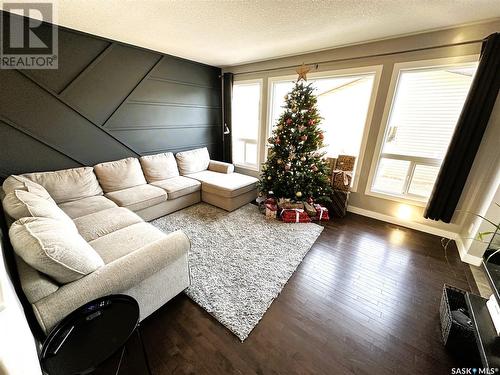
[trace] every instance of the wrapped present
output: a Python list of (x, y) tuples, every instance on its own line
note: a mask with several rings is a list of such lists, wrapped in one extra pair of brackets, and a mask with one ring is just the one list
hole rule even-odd
[(273, 192), (274, 191), (269, 191), (267, 195), (265, 200), (265, 204), (270, 204), (275, 205), (277, 204), (277, 200)]
[(280, 215), (282, 220), (287, 223), (307, 223), (311, 221), (310, 217), (309, 216), (303, 209), (299, 209), (295, 208), (296, 209), (285, 209), (281, 210), (281, 215)]
[(287, 198), (288, 199), (282, 198), (281, 197), (278, 201), (278, 206), (281, 210), (286, 209), (304, 209), (304, 203), (302, 202), (294, 202)]
[(336, 170), (333, 170), (332, 175), (331, 185), (334, 189), (339, 190), (346, 192), (350, 190), (351, 183), (353, 175), (352, 176), (352, 171), (346, 171), (338, 169), (334, 169)]
[(328, 206), (330, 211), (334, 216), (339, 217), (344, 217), (347, 211), (348, 201), (350, 192), (342, 191), (338, 190), (334, 190), (330, 197), (331, 197), (331, 202)]
[(333, 171), (334, 169), (335, 171), (336, 167), (337, 158), (332, 158), (328, 157), (326, 158), (327, 172), (327, 176), (331, 176)]
[(266, 204), (277, 205), (277, 201), (276, 198), (268, 198), (263, 202)]
[(355, 156), (343, 155), (339, 155), (337, 159), (335, 169), (346, 171), (353, 171), (356, 158)]
[(276, 219), (277, 217), (278, 208), (277, 205), (269, 204), (265, 204), (265, 210), (266, 218), (269, 219)]
[(315, 217), (317, 213), (316, 210), (315, 206), (312, 204), (312, 200), (311, 202), (304, 202), (304, 209), (309, 216), (311, 217)]
[(330, 219), (329, 216), (329, 212), (327, 208), (322, 206), (319, 204), (314, 204), (314, 209), (315, 207), (316, 214), (314, 218), (312, 218), (312, 220), (323, 221), (327, 221)]
[(336, 160), (335, 167), (332, 171), (331, 176), (331, 185), (334, 190), (339, 190), (345, 192), (349, 192), (353, 176), (354, 165), (356, 160), (356, 156), (343, 155), (339, 155)]
[(259, 210), (260, 213), (265, 214), (265, 202), (266, 198), (264, 196), (260, 195), (256, 198), (256, 202), (258, 206)]

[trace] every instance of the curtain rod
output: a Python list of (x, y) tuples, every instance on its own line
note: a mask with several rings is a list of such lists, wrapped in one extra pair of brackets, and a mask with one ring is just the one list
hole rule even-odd
[[(320, 64), (324, 64), (354, 60), (377, 57), (382, 57), (397, 54), (408, 53), (450, 47), (479, 43), (483, 41), (483, 39), (480, 39), (463, 42), (454, 43), (427, 47), (417, 48), (405, 50), (394, 52), (390, 52), (375, 54), (359, 56), (347, 58), (336, 59), (314, 62), (309, 63), (305, 63), (305, 65), (315, 65), (316, 70)], [(235, 76), (240, 75), (274, 71), (295, 68), (297, 67), (296, 63), (295, 65), (291, 65), (272, 68), (265, 69), (261, 69), (250, 71), (234, 73)]]

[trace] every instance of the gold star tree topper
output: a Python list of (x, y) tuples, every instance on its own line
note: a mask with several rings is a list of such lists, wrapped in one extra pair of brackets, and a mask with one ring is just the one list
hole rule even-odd
[(298, 67), (296, 71), (298, 75), (297, 82), (301, 80), (302, 79), (305, 81), (307, 81), (307, 74), (311, 69), (308, 67), (303, 63), (300, 67)]

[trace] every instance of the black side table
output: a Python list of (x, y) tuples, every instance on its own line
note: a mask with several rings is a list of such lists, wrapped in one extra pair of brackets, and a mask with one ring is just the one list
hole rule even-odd
[(98, 366), (121, 348), (122, 352), (118, 366), (117, 374), (121, 365), (126, 344), (132, 334), (136, 332), (141, 343), (141, 349), (147, 368), (147, 373), (150, 373), (146, 355), (138, 327), (139, 323), (139, 306), (135, 299), (126, 295), (110, 295), (87, 303), (71, 313), (58, 324), (50, 333), (43, 345), (41, 353), (41, 360), (42, 368), (50, 375), (87, 374), (95, 370)]

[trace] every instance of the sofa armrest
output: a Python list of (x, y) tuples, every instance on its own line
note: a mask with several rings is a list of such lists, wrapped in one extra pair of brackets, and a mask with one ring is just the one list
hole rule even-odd
[(228, 174), (229, 173), (233, 173), (234, 171), (234, 165), (229, 163), (211, 160), (210, 160), (208, 168), (208, 170), (216, 172)]
[(15, 257), (20, 282), (23, 291), (28, 301), (32, 304), (48, 296), (57, 291), (59, 287), (58, 284), (47, 276), (33, 268), (29, 265), (21, 258), (16, 254)]
[(34, 304), (35, 314), (46, 333), (68, 314), (84, 304), (97, 298), (112, 294), (121, 293), (131, 288), (162, 269), (180, 257), (186, 255), (190, 248), (190, 239), (181, 231), (176, 231), (162, 238), (107, 264), (88, 275), (73, 282), (61, 286), (57, 291)]

